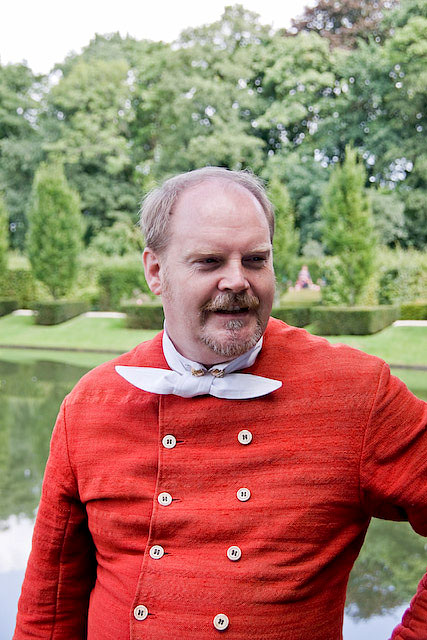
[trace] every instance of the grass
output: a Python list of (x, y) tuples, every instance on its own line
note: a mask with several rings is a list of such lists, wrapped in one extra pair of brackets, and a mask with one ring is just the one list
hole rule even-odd
[(328, 336), (328, 340), (333, 343), (341, 342), (349, 345), (371, 354), (383, 358), (386, 362), (394, 364), (427, 365), (427, 327), (398, 327), (390, 326), (378, 333), (364, 336), (347, 335), (335, 336)]
[(321, 291), (310, 290), (309, 288), (295, 291), (289, 290), (285, 293), (280, 296), (280, 306), (310, 306), (317, 303), (321, 301)]
[(120, 318), (88, 318), (81, 316), (55, 326), (47, 326), (35, 325), (33, 317), (8, 315), (0, 319), (0, 344), (34, 347), (54, 347), (82, 349), (104, 349), (108, 352), (113, 350), (119, 353), (129, 350), (137, 344), (154, 336), (157, 332), (151, 331), (128, 329), (124, 326), (124, 320)]

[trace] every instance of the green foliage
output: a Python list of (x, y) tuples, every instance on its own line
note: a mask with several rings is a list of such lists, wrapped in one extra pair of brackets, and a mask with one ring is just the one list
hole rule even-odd
[(406, 238), (405, 221), (404, 211), (405, 207), (404, 203), (395, 192), (370, 189), (368, 192), (372, 210), (375, 230), (377, 238), (379, 244), (393, 246), (391, 245), (400, 244)]
[(4, 299), (0, 298), (0, 316), (6, 315), (13, 312), (14, 310), (18, 308), (18, 304), (16, 299)]
[(157, 303), (153, 304), (143, 304), (139, 305), (135, 304), (125, 304), (120, 307), (122, 311), (127, 314), (126, 319), (126, 327), (133, 329), (151, 329), (158, 330), (162, 329), (164, 321), (164, 314), (163, 307)]
[(421, 153), (415, 160), (411, 173), (400, 190), (400, 194), (405, 204), (406, 245), (421, 250), (427, 246), (427, 153)]
[(273, 251), (274, 267), (276, 276), (279, 286), (285, 284), (291, 275), (292, 269), (292, 265), (295, 261), (298, 252), (299, 244), (299, 235), (295, 228), (295, 222), (293, 210), (289, 194), (285, 186), (274, 176), (269, 182), (268, 191), (268, 196), (274, 207), (275, 213), (275, 231), (273, 243)]
[(280, 307), (273, 307), (271, 314), (272, 316), (281, 320), (290, 325), (298, 327), (303, 327), (309, 324), (311, 320), (310, 306), (304, 307), (297, 307), (292, 306), (286, 307), (282, 306)]
[(401, 313), (400, 315), (401, 319), (414, 320), (427, 320), (427, 300), (409, 303), (405, 303), (401, 305)]
[(290, 149), (299, 145), (316, 131), (319, 120), (329, 113), (331, 106), (325, 95), (335, 83), (335, 76), (328, 42), (316, 34), (300, 34), (292, 38), (275, 37), (265, 52), (265, 73), (262, 85), (263, 91), (267, 99), (265, 112), (256, 119), (269, 144), (269, 149), (276, 153), (278, 149)]
[(399, 304), (405, 302), (410, 302), (418, 299), (424, 297), (427, 290), (427, 254), (413, 250), (405, 251), (398, 249), (393, 251), (389, 250), (382, 250), (378, 257), (378, 294), (380, 304)]
[(101, 309), (108, 310), (117, 310), (124, 299), (130, 299), (142, 293), (148, 294), (149, 290), (144, 275), (142, 265), (136, 265), (112, 265), (103, 267), (100, 271), (98, 276), (99, 296), (99, 305)]
[(90, 248), (102, 254), (109, 256), (121, 256), (138, 251), (142, 251), (143, 247), (143, 242), (140, 230), (134, 224), (133, 226), (128, 217), (122, 217), (115, 221), (112, 226), (102, 229), (92, 240), (90, 244)]
[(8, 216), (3, 196), (0, 192), (0, 280), (4, 275), (4, 273), (7, 267), (8, 235)]
[(42, 82), (37, 82), (36, 78), (30, 69), (24, 64), (11, 64), (3, 66), (0, 63), (0, 190), (4, 191), (6, 206), (10, 215), (11, 233), (10, 245), (23, 248), (24, 238), (26, 227), (26, 209), (36, 166), (40, 162), (42, 153), (41, 146), (42, 133), (36, 126), (36, 115), (40, 107), (40, 101)]
[(375, 333), (390, 325), (399, 318), (400, 312), (399, 306), (379, 306), (377, 307), (313, 307), (311, 311), (311, 321), (315, 323), (316, 333), (323, 335), (366, 335)]
[(56, 325), (68, 320), (88, 311), (89, 305), (83, 301), (52, 301), (47, 302), (39, 302), (32, 306), (36, 313), (35, 322), (40, 325)]
[[(396, 201), (386, 208), (374, 195), (373, 208), (382, 242), (421, 249), (427, 245), (427, 200), (425, 140), (425, 95), (427, 60), (427, 13), (425, 0), (404, 0), (396, 10), (386, 11), (385, 6), (397, 4), (393, 1), (319, 0), (305, 11), (295, 36), (262, 24), (258, 15), (239, 5), (226, 7), (219, 21), (183, 31), (175, 45), (121, 37), (119, 33), (96, 36), (80, 54), (72, 54), (56, 68), (56, 83), (34, 75), (26, 65), (0, 65), (0, 190), (4, 191), (11, 224), (10, 246), (24, 248), (30, 190), (38, 164), (60, 155), (69, 185), (79, 193), (85, 225), (85, 241), (110, 254), (124, 251), (125, 228), (114, 221), (126, 218), (133, 221), (142, 194), (169, 175), (210, 164), (236, 169), (248, 167), (267, 180), (276, 176), (289, 192), (302, 247), (312, 240), (321, 241), (321, 198), (332, 167), (344, 159), (345, 146), (351, 144), (357, 149), (367, 168), (367, 186), (395, 187)], [(397, 198), (404, 202), (404, 228)]]
[(65, 295), (70, 288), (76, 275), (78, 257), (81, 247), (82, 224), (78, 196), (68, 185), (61, 166), (43, 164), (37, 171), (34, 181), (32, 203), (29, 215), (30, 224), (28, 244), (28, 254), (35, 277), (46, 285), (54, 298)]
[(31, 304), (37, 296), (37, 284), (33, 275), (32, 272), (27, 269), (10, 269), (5, 272), (4, 278), (0, 280), (0, 297), (5, 297), (17, 299), (19, 308), (31, 308)]
[(338, 273), (331, 272), (328, 284), (340, 297), (342, 302), (349, 305), (354, 305), (359, 299), (365, 284), (373, 271), (375, 245), (371, 211), (365, 191), (365, 171), (362, 165), (358, 163), (356, 153), (351, 147), (347, 147), (345, 160), (343, 164), (335, 168), (332, 174), (324, 197), (322, 214), (324, 221), (324, 242), (331, 254), (337, 256), (338, 264)]
[(277, 176), (283, 184), (287, 187), (295, 213), (296, 226), (299, 230), (302, 246), (312, 239), (321, 241), (321, 218), (320, 214), (322, 194), (329, 177), (329, 172), (327, 168), (306, 154), (297, 152), (288, 153), (283, 150), (270, 156), (264, 170), (263, 175), (267, 179)]

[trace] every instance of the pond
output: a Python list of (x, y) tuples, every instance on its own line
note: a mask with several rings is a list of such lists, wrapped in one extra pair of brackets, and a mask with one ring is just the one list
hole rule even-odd
[[(78, 380), (89, 368), (61, 362), (23, 360), (23, 353), (17, 362), (0, 360), (0, 621), (0, 640), (10, 640), (13, 632), (17, 604), (31, 542), (34, 514), (37, 507), (52, 427), (61, 401)], [(414, 533), (406, 523), (393, 523), (375, 520), (371, 524), (362, 552), (353, 569), (349, 583), (344, 630), (344, 640), (386, 640), (394, 627), (399, 621), (425, 570), (427, 545), (425, 540)]]

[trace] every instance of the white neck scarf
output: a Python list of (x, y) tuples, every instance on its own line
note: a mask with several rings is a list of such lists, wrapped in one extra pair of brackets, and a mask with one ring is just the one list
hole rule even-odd
[(186, 358), (178, 352), (167, 334), (165, 326), (162, 344), (165, 358), (171, 370), (146, 367), (137, 367), (117, 365), (115, 369), (117, 373), (137, 388), (157, 394), (172, 394), (184, 397), (191, 397), (208, 394), (223, 399), (245, 399), (258, 397), (269, 394), (282, 386), (283, 382), (250, 374), (234, 373), (235, 371), (250, 367), (254, 363), (262, 345), (262, 337), (254, 347), (232, 361), (214, 365), (208, 369), (204, 366)]

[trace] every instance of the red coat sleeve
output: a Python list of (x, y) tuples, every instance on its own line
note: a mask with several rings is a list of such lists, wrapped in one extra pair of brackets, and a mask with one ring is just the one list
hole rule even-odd
[(66, 431), (65, 402), (63, 402), (52, 436), (49, 457), (46, 468), (41, 499), (37, 515), (31, 550), (18, 607), (18, 612), (14, 640), (57, 638), (75, 640), (86, 638), (87, 617), (89, 596), (94, 583), (95, 567), (93, 544), (88, 530), (85, 507), (80, 503), (76, 481), (69, 461)]
[(410, 606), (403, 616), (402, 623), (397, 626), (393, 632), (390, 640), (427, 640), (427, 573), (421, 581), (418, 587), (417, 592), (411, 602)]
[[(427, 537), (427, 404), (412, 395), (400, 380), (390, 375), (388, 366), (384, 365), (379, 382), (375, 401), (372, 408), (361, 460), (361, 494), (364, 505), (370, 515), (393, 520), (409, 520), (414, 530)], [(392, 640), (427, 640), (427, 574), (420, 583), (417, 592), (403, 618), (392, 634)]]
[(415, 531), (421, 535), (427, 536), (427, 404), (414, 396), (398, 378), (390, 375), (388, 366), (384, 364), (380, 377), (366, 432), (360, 467), (360, 487), (362, 504), (369, 515), (396, 521), (408, 520)]

